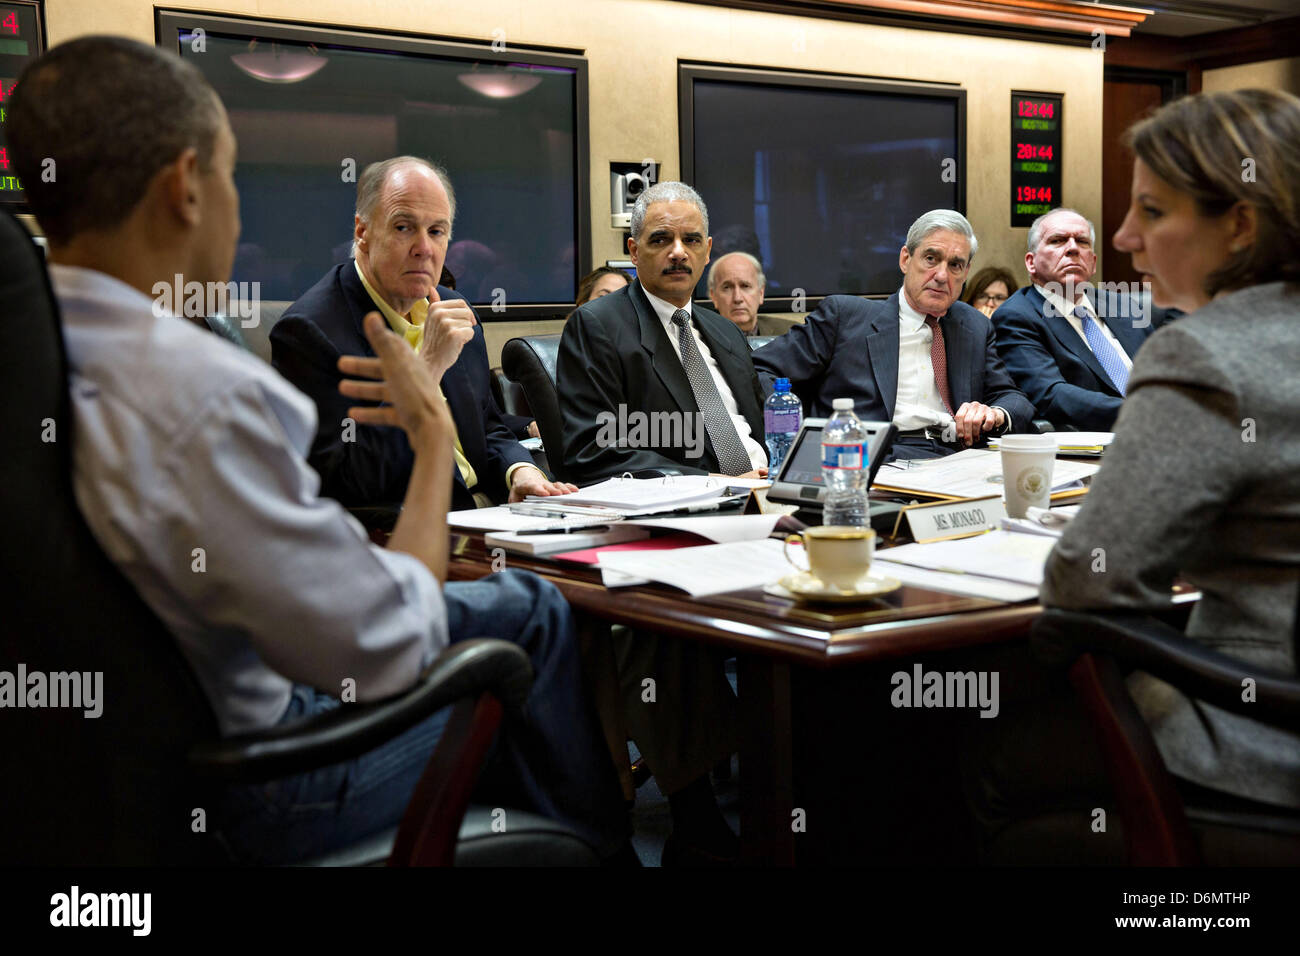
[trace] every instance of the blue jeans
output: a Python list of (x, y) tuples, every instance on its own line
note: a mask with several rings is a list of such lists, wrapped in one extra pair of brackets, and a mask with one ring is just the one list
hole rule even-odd
[[(618, 780), (582, 676), (569, 607), (554, 586), (527, 572), (505, 571), (474, 582), (453, 582), (444, 587), (451, 641), (492, 636), (519, 644), (529, 655), (536, 675), (521, 717), (504, 721), (474, 797), (476, 802), (533, 811), (571, 826), (606, 857), (628, 837), (629, 823)], [(398, 824), (417, 782), (446, 725), (450, 711), (443, 710), (373, 750), (349, 761), (264, 784), (227, 788), (208, 819), (240, 862), (272, 864), (308, 859)], [(340, 706), (338, 699), (299, 684), (280, 723), (287, 723)]]

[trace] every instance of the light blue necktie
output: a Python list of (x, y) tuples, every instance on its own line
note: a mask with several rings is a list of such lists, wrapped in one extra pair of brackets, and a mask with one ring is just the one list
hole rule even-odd
[(1079, 313), (1082, 317), (1084, 336), (1090, 348), (1121, 396), (1125, 396), (1129, 372), (1115, 347), (1111, 344), (1102, 331), (1097, 319), (1080, 308)]

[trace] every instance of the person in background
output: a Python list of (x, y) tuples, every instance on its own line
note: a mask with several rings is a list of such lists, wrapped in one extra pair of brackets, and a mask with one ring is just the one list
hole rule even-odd
[[(1297, 676), (1296, 618), (1300, 581), (1300, 254), (1300, 98), (1274, 90), (1243, 90), (1192, 95), (1169, 103), (1131, 128), (1125, 137), (1135, 155), (1130, 209), (1113, 241), (1150, 284), (1155, 304), (1188, 313), (1151, 335), (1134, 362), (1127, 395), (1115, 425), (1115, 438), (1076, 518), (1068, 526), (1047, 561), (1039, 599), (1045, 606), (1087, 611), (1160, 612), (1168, 609), (1176, 577), (1202, 592), (1186, 625), (1186, 637), (1268, 672)], [(1129, 691), (1152, 731), (1164, 762), (1184, 792), (1205, 788), (1247, 806), (1300, 807), (1300, 736), (1198, 702), (1139, 671), (1128, 678)], [(999, 742), (976, 758), (984, 768), (977, 808), (990, 831), (1010, 824), (1027, 794), (1055, 793), (1080, 812), (1080, 832), (1088, 832), (1087, 816), (1107, 787), (1090, 730), (1062, 680), (1017, 718), (1004, 708)], [(1244, 158), (1255, 159), (1255, 178), (1242, 177)]]
[[(696, 190), (680, 182), (660, 182), (641, 193), (632, 211), (628, 251), (637, 268), (636, 282), (580, 306), (565, 325), (557, 357), (557, 391), (563, 424), (565, 473), (583, 483), (631, 472), (679, 473), (766, 476), (761, 388), (743, 334), (728, 319), (692, 303), (691, 295), (708, 261), (711, 246), (707, 208)], [(724, 672), (722, 654), (705, 645), (640, 631), (615, 638), (614, 644), (628, 729), (669, 802), (675, 828), (664, 849), (664, 864), (723, 865), (736, 862), (738, 843), (718, 808), (708, 773), (717, 760), (727, 759), (736, 747), (736, 699)], [(620, 414), (657, 414), (691, 423), (701, 442), (690, 447), (666, 435), (639, 443), (607, 439), (598, 417), (620, 409)], [(652, 680), (657, 696), (653, 704), (644, 697), (646, 679)]]
[(577, 490), (576, 486), (549, 480), (503, 422), (490, 390), (486, 346), (481, 325), (464, 296), (438, 284), (453, 229), (456, 206), (450, 179), (444, 169), (420, 157), (400, 156), (367, 166), (358, 179), (354, 227), (355, 259), (335, 266), (287, 310), (271, 331), (273, 367), (316, 402), (320, 422), (309, 460), (321, 476), (321, 492), (348, 506), (382, 505), (401, 500), (412, 465), (412, 450), (402, 430), (394, 428), (358, 431), (348, 426), (347, 403), (338, 393), (338, 357), (343, 354), (370, 355), (370, 346), (362, 332), (362, 317), (375, 308), (434, 371), (456, 426), (452, 511), (522, 500), (527, 495), (563, 495)]
[(965, 284), (961, 301), (971, 305), (990, 317), (1018, 288), (1015, 279), (1009, 270), (995, 266), (989, 266), (980, 270)]
[[(512, 414), (507, 412), (498, 405), (497, 409), (502, 420), (515, 437), (521, 440), (539, 437), (540, 433), (534, 419), (529, 416)], [(444, 264), (437, 284), (455, 292), (456, 286), (455, 275)]]
[(913, 222), (898, 255), (903, 286), (887, 300), (868, 300), (846, 295), (828, 296), (807, 319), (754, 353), (754, 364), (769, 386), (776, 377), (789, 378), (809, 417), (829, 417), (834, 398), (853, 397), (858, 416), (867, 421), (893, 421), (899, 430), (889, 455), (896, 459), (938, 458), (986, 441), (987, 437), (1032, 430), (1032, 406), (1015, 387), (994, 347), (991, 320), (972, 307), (956, 301), (979, 244), (970, 223), (957, 211), (940, 209), (924, 213)]
[(575, 309), (593, 300), (620, 290), (630, 284), (631, 279), (625, 271), (608, 266), (599, 266), (580, 280)]
[(1059, 428), (1071, 427), (1087, 431), (1110, 431), (1125, 395), (1133, 359), (1154, 328), (1149, 306), (1137, 295), (1097, 288), (1091, 284), (1097, 268), (1094, 225), (1074, 210), (1058, 208), (1037, 218), (1030, 226), (1025, 262), (1032, 284), (1012, 295), (992, 316), (998, 351), (1017, 384), (1035, 406), (1037, 414)]
[[(563, 467), (567, 477), (586, 483), (633, 471), (668, 469), (681, 473), (759, 476), (767, 467), (762, 394), (749, 349), (737, 327), (713, 311), (692, 305), (691, 294), (710, 258), (707, 209), (696, 191), (682, 183), (662, 182), (644, 190), (634, 207), (628, 250), (637, 268), (637, 280), (579, 306), (565, 324), (557, 356), (557, 388), (564, 433)], [(598, 415), (620, 408), (703, 419), (707, 435), (701, 447), (670, 443), (667, 436), (658, 444), (639, 446), (606, 443)]]
[(724, 256), (718, 256), (709, 270), (709, 297), (720, 315), (727, 316), (745, 335), (779, 335), (785, 331), (785, 325), (758, 314), (758, 307), (763, 304), (763, 294), (767, 289), (767, 280), (761, 263), (747, 252), (729, 252)]

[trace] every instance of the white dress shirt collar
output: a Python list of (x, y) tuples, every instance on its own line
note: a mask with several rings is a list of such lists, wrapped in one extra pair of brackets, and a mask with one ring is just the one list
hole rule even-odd
[(1126, 348), (1117, 338), (1106, 322), (1100, 319), (1092, 302), (1085, 290), (1080, 293), (1080, 300), (1076, 305), (1072, 305), (1060, 295), (1036, 283), (1033, 285), (1055, 310), (1066, 319), (1090, 351), (1093, 347), (1088, 341), (1084, 326), (1084, 319), (1090, 316), (1094, 319), (1102, 335), (1117, 352), (1121, 361), (1127, 370), (1132, 370), (1132, 360)]
[(1071, 316), (1077, 307), (1085, 313), (1096, 317), (1096, 311), (1084, 288), (1079, 290), (1077, 303), (1071, 303), (1055, 291), (1038, 283), (1034, 283), (1034, 287), (1057, 311), (1061, 315), (1065, 317)]
[(905, 288), (900, 287), (899, 294), (899, 313), (900, 321), (906, 322), (905, 328), (909, 331), (915, 331), (925, 324), (926, 315), (913, 308), (907, 297)]
[[(687, 327), (723, 401), (724, 407), (730, 417), (754, 469), (767, 467), (767, 450), (752, 433), (749, 423), (740, 412), (736, 399), (708, 345), (691, 322)], [(679, 361), (682, 360), (679, 332), (671, 320), (678, 307), (650, 293), (640, 285), (661, 323), (671, 346)], [(693, 317), (692, 304), (689, 299), (681, 308)]]
[[(650, 303), (656, 314), (667, 330), (671, 329), (672, 318), (679, 307), (672, 304), (648, 292), (643, 284), (639, 284), (641, 289)], [(686, 311), (688, 315), (692, 315), (692, 302), (688, 299), (685, 305), (680, 307)]]

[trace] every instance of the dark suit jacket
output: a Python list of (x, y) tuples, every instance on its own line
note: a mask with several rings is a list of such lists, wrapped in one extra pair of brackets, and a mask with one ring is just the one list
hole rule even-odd
[[(1032, 284), (1011, 295), (992, 317), (998, 350), (1017, 384), (1034, 404), (1038, 414), (1058, 427), (1070, 425), (1085, 431), (1111, 431), (1123, 399), (1085, 341)], [(1112, 295), (1099, 295), (1095, 304), (1096, 312), (1132, 359), (1156, 326), (1153, 320), (1143, 328), (1135, 328), (1136, 309)]]
[[(668, 468), (680, 473), (699, 474), (718, 471), (718, 461), (706, 434), (701, 458), (687, 459), (687, 448), (664, 445), (642, 448), (600, 447), (597, 415), (605, 410), (617, 415), (620, 403), (629, 411), (698, 413), (699, 409), (685, 371), (656, 313), (637, 281), (625, 288), (587, 303), (572, 313), (565, 326), (558, 351), (557, 388), (564, 435), (563, 474), (568, 481), (589, 482), (630, 471)], [(730, 388), (756, 442), (764, 443), (763, 406), (764, 396), (751, 359), (751, 351), (740, 328), (713, 311), (694, 305), (692, 311), (696, 325)]]
[[(353, 441), (344, 442), (342, 423), (350, 406), (373, 404), (347, 398), (338, 392), (337, 359), (343, 355), (375, 355), (363, 333), (363, 316), (376, 309), (351, 260), (334, 267), (288, 309), (270, 332), (273, 367), (315, 401), (319, 417), (318, 432), (308, 459), (322, 477), (321, 493), (352, 507), (400, 502), (405, 495), (414, 456), (405, 433), (398, 427), (357, 425)], [(485, 343), (481, 323), (441, 382), (462, 447), (478, 478), (477, 488), (499, 503), (509, 496), (504, 480), (507, 469), (516, 462), (532, 464), (532, 460), (502, 421), (490, 391)], [(474, 500), (455, 469), (452, 509), (474, 508)], [(444, 300), (464, 296), (439, 285), (438, 294)]]
[[(754, 353), (753, 360), (766, 385), (779, 376), (789, 378), (809, 417), (828, 417), (833, 413), (832, 402), (836, 397), (853, 397), (857, 416), (867, 421), (893, 421), (897, 396), (899, 356), (899, 292), (885, 300), (868, 300), (842, 295), (829, 296), (806, 320)], [(994, 348), (993, 333), (987, 317), (967, 304), (955, 302), (940, 322), (946, 346), (949, 390), (955, 411), (963, 403), (972, 401), (1004, 408), (1011, 418), (1011, 432), (1032, 431), (1033, 407), (1013, 383)]]

